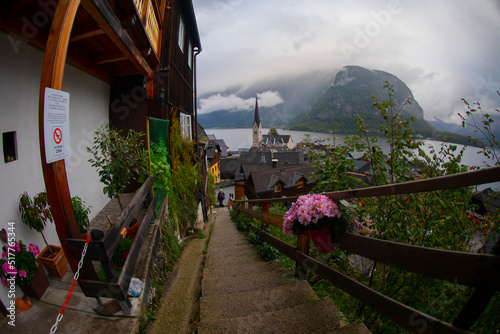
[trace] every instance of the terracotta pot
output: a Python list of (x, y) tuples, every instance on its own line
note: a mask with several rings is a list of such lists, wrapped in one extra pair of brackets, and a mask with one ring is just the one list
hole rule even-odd
[(46, 269), (48, 270), (49, 274), (55, 277), (62, 278), (65, 274), (67, 270), (66, 259), (62, 247), (50, 245), (51, 251), (56, 254), (52, 256), (47, 246), (38, 256), (39, 261), (43, 264)]
[(305, 230), (304, 233), (310, 236), (311, 239), (320, 253), (329, 253), (334, 251), (335, 249), (332, 236), (331, 229), (327, 228), (328, 229), (314, 230)]
[(31, 281), (30, 285), (21, 285), (20, 287), (23, 292), (27, 295), (34, 298), (41, 299), (41, 298), (47, 289), (49, 285), (49, 281), (47, 276), (41, 264), (39, 264)]
[(127, 228), (127, 232), (126, 236), (132, 240), (134, 240), (138, 230), (139, 226), (139, 222), (137, 218), (135, 217), (134, 217), (130, 224), (130, 227)]

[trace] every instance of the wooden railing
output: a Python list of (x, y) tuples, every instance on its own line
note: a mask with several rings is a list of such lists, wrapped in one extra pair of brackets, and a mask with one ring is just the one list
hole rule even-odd
[(161, 18), (159, 15), (160, 11), (153, 8), (158, 5), (156, 0), (133, 0), (137, 13), (145, 29), (147, 35), (154, 51), (159, 56), (159, 29), (160, 31), (159, 23)]
[[(458, 284), (475, 287), (473, 295), (453, 323), (449, 324), (403, 304), (384, 295), (329, 267), (309, 256), (309, 236), (302, 234), (298, 236), (297, 248), (255, 227), (250, 227), (260, 235), (262, 239), (282, 253), (296, 262), (296, 275), (303, 278), (308, 269), (331, 283), (407, 330), (416, 333), (467, 333), (482, 313), (493, 296), (500, 288), (500, 249), (498, 242), (493, 254), (479, 254), (450, 251), (414, 246), (347, 233), (336, 240), (337, 247), (381, 263), (401, 269)], [(324, 194), (336, 200), (351, 198), (373, 197), (415, 193), (462, 187), (500, 181), (500, 166), (458, 174), (391, 185), (335, 192)], [(269, 202), (293, 202), (297, 197), (287, 197), (278, 199), (238, 201), (231, 201), (232, 208), (259, 220), (266, 224), (282, 227), (283, 223), (282, 216), (266, 212)], [(255, 211), (250, 208), (256, 203), (262, 203), (263, 211)], [(239, 205), (248, 202), (249, 208)]]
[[(109, 281), (107, 282), (79, 279), (78, 282), (85, 296), (99, 298), (103, 297), (110, 298), (116, 298), (120, 303), (121, 308), (126, 312), (132, 306), (127, 296), (128, 290), (132, 276), (138, 257), (144, 236), (150, 224), (155, 218), (155, 208), (157, 198), (150, 196), (154, 178), (149, 177), (143, 184), (116, 221), (100, 240), (94, 240), (90, 241), (86, 254), (86, 259), (100, 262), (105, 273)], [(120, 232), (129, 225), (133, 218), (137, 216), (142, 207), (145, 200), (149, 203), (147, 210), (139, 225), (138, 230), (122, 269), (121, 273), (118, 275), (115, 269), (112, 261), (112, 257), (117, 248), (120, 241)], [(65, 239), (70, 245), (80, 252), (82, 251), (86, 241), (82, 239)]]

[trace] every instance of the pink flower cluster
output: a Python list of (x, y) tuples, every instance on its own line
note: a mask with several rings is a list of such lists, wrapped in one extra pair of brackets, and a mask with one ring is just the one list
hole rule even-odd
[[(22, 282), (27, 276), (27, 272), (25, 270), (16, 268), (13, 264), (16, 263), (16, 254), (26, 251), (26, 248), (23, 244), (23, 248), (21, 250), (21, 246), (18, 242), (14, 242), (14, 244), (12, 247), (8, 247), (7, 245), (3, 247), (2, 257), (3, 263), (1, 266), (2, 272), (4, 277), (0, 277), (0, 282), (7, 287), (8, 285), (7, 278), (15, 278), (19, 277)], [(40, 249), (36, 244), (30, 243), (27, 250), (33, 255), (33, 259), (35, 262), (37, 257), (40, 253)], [(18, 263), (21, 265), (23, 263)]]
[(340, 218), (341, 214), (335, 202), (327, 196), (323, 195), (314, 195), (309, 194), (300, 196), (297, 200), (286, 213), (284, 216), (283, 227), (283, 232), (286, 236), (293, 237), (293, 226), (296, 221), (304, 226), (316, 223), (323, 217)]

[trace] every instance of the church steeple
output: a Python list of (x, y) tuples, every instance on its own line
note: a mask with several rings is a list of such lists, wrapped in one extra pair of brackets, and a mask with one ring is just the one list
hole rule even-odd
[(258, 125), (260, 125), (260, 118), (258, 106), (258, 102), (257, 93), (256, 95), (255, 108), (254, 123)]
[(252, 129), (253, 135), (253, 142), (252, 147), (259, 147), (262, 140), (262, 125), (261, 125), (259, 112), (258, 105), (258, 98), (256, 93), (255, 111), (254, 118), (254, 120)]

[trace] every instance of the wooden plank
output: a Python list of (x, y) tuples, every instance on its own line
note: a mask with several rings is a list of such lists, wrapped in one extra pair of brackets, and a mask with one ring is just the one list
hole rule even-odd
[(152, 79), (154, 75), (153, 71), (142, 55), (132, 39), (124, 28), (106, 0), (82, 0), (82, 6), (87, 12), (96, 22), (117, 47), (144, 76)]
[(459, 252), (435, 249), (409, 245), (347, 233), (337, 239), (338, 247), (345, 250), (386, 264), (416, 273), (448, 281), (457, 284), (500, 289), (500, 256)]
[[(378, 239), (347, 233), (337, 239), (338, 247), (345, 250), (385, 264), (416, 273), (448, 281), (457, 284), (500, 290), (500, 255), (480, 254), (459, 252), (428, 248), (404, 244)], [(235, 205), (235, 209), (252, 217), (258, 219), (267, 218), (260, 212), (251, 210)]]
[(100, 65), (115, 62), (127, 60), (127, 56), (126, 58), (121, 52), (116, 52), (114, 53), (108, 53), (97, 56), (93, 58), (94, 63)]
[(104, 243), (107, 253), (108, 257), (111, 258), (118, 245), (120, 240), (118, 236), (123, 228), (127, 227), (126, 224), (130, 223), (133, 217), (137, 216), (138, 213), (141, 208), (143, 201), (147, 195), (155, 179), (150, 177), (145, 181), (136, 193), (132, 200), (122, 212), (117, 220), (107, 232), (104, 238)]
[(73, 31), (71, 35), (70, 42), (71, 43), (78, 41), (96, 36), (105, 34), (104, 30), (103, 30), (98, 26), (96, 24), (92, 23), (93, 24), (87, 24), (83, 26), (73, 29)]
[[(474, 292), (460, 313), (454, 321), (452, 325), (465, 329), (470, 329), (484, 311), (489, 303), (496, 293), (495, 289), (484, 287), (478, 287)], [(493, 253), (495, 255), (500, 255), (500, 237), (499, 237), (494, 248)]]
[(103, 282), (92, 280), (79, 279), (78, 281), (82, 290), (86, 297), (103, 298), (101, 297), (110, 298), (115, 298), (119, 300), (125, 300), (127, 296), (126, 293), (124, 294), (120, 287), (118, 283), (108, 282)]
[[(373, 197), (404, 194), (433, 191), (477, 185), (500, 181), (500, 166), (495, 166), (467, 172), (433, 178), (375, 187), (361, 188), (351, 190), (323, 193), (335, 200), (341, 199), (354, 198)], [(285, 197), (272, 199), (272, 202), (294, 202), (299, 197), (296, 196), (292, 197)], [(251, 203), (256, 203), (269, 202), (269, 199), (261, 199), (257, 200), (235, 200), (236, 204), (244, 202)]]
[(357, 198), (368, 197), (373, 197), (404, 194), (424, 192), (464, 187), (500, 181), (500, 166), (495, 166), (478, 170), (433, 178), (407, 182), (382, 186), (326, 193), (324, 193), (333, 199)]
[(462, 334), (471, 332), (455, 327), (398, 302), (372, 289), (325, 265), (306, 255), (300, 254), (300, 261), (310, 269), (324, 279), (328, 280), (335, 286), (341, 289), (371, 308), (377, 312), (387, 317), (407, 330), (414, 333), (425, 334)]
[(127, 291), (131, 280), (133, 271), (135, 267), (139, 253), (141, 249), (143, 239), (146, 232), (150, 225), (150, 223), (154, 218), (155, 214), (154, 212), (156, 205), (156, 201), (152, 201), (143, 219), (140, 224), (137, 234), (127, 256), (121, 273), (118, 280), (118, 283), (123, 291)]

